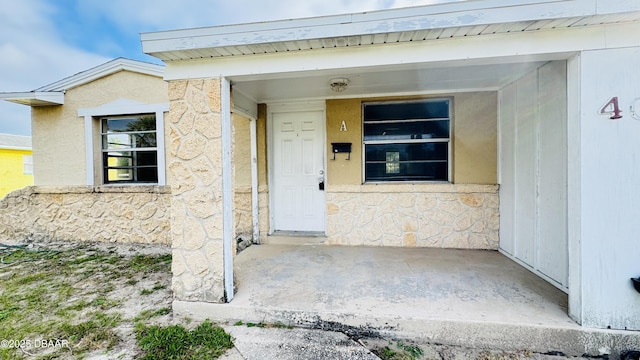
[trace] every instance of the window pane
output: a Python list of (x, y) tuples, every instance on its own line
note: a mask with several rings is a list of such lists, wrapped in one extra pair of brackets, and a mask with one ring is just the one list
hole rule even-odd
[(438, 142), (436, 143), (416, 143), (376, 144), (367, 144), (366, 149), (365, 162), (379, 161), (386, 162), (388, 152), (398, 152), (400, 157), (399, 161), (418, 161), (441, 160), (447, 160), (448, 156), (448, 142)]
[(154, 131), (153, 133), (131, 134), (121, 134), (115, 133), (103, 135), (103, 149), (118, 149), (133, 148), (156, 147), (156, 134)]
[(145, 116), (131, 118), (103, 119), (103, 132), (131, 132), (148, 131), (152, 131), (156, 130), (156, 123), (154, 114), (153, 115)]
[(103, 153), (103, 163), (106, 164), (104, 168), (104, 179), (105, 183), (122, 182), (157, 182), (157, 151), (126, 151), (118, 152), (112, 151)]
[(394, 103), (364, 104), (364, 121), (387, 120), (424, 119), (441, 118), (449, 118), (449, 100), (424, 100), (422, 101)]
[(33, 159), (32, 155), (23, 155), (23, 173), (26, 175), (32, 175), (33, 173)]
[(449, 138), (449, 120), (434, 120), (430, 121), (418, 121), (404, 122), (400, 121), (377, 123), (364, 123), (364, 140), (383, 140), (408, 139)]
[(447, 181), (448, 177), (448, 163), (445, 161), (437, 163), (398, 163), (399, 170), (398, 173), (387, 173), (386, 165), (383, 163), (366, 163), (366, 181)]
[(370, 181), (382, 181), (432, 180), (445, 181), (448, 179), (448, 142), (440, 142), (436, 143), (387, 144), (365, 144), (365, 180)]

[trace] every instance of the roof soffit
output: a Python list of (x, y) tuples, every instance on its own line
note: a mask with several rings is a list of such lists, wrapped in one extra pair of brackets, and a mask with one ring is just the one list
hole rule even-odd
[(609, 7), (596, 7), (597, 0), (548, 0), (524, 3), (520, 0), (481, 0), (354, 14), (280, 21), (147, 33), (141, 35), (143, 51), (165, 61), (289, 52), (304, 50), (430, 40), (434, 39), (559, 28), (640, 20), (640, 4), (613, 5)]

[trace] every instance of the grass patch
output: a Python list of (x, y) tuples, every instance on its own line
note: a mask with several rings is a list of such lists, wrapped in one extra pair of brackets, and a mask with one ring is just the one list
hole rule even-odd
[[(0, 359), (21, 359), (25, 358), (54, 359), (82, 358), (90, 352), (118, 347), (122, 340), (115, 329), (132, 319), (123, 319), (119, 309), (126, 299), (114, 290), (125, 284), (134, 286), (143, 278), (154, 272), (170, 273), (171, 255), (149, 255), (124, 256), (112, 251), (106, 251), (83, 246), (51, 250), (0, 246), (0, 324), (0, 339), (30, 339), (47, 340), (56, 339), (68, 341), (68, 347), (51, 349), (35, 348), (28, 349), (0, 348)], [(170, 308), (164, 307), (145, 314), (144, 320), (170, 313)], [(157, 282), (150, 291), (154, 292), (165, 289), (166, 285)]]
[(171, 257), (170, 253), (165, 255), (159, 255), (151, 256), (141, 255), (137, 255), (133, 257), (129, 260), (128, 266), (131, 270), (136, 271), (150, 272), (161, 271), (170, 271)]
[(185, 328), (181, 325), (175, 325), (163, 327), (157, 326), (138, 326), (136, 330), (136, 338), (140, 347), (146, 354), (141, 358), (147, 360), (158, 359), (203, 359), (207, 358), (214, 359), (225, 353), (227, 349), (234, 347), (230, 336), (221, 328), (212, 324), (211, 322), (207, 320), (190, 331)]
[(167, 288), (165, 287), (167, 286), (159, 283), (157, 283), (150, 289), (144, 289), (141, 291), (141, 295), (148, 295), (153, 293), (159, 290)]
[(423, 354), (423, 350), (416, 346), (408, 345), (399, 341), (394, 344), (389, 341), (389, 345), (382, 348), (374, 349), (373, 348), (372, 352), (383, 360), (415, 360), (421, 358)]
[(139, 315), (134, 318), (134, 322), (138, 322), (148, 320), (154, 317), (163, 316), (168, 314), (171, 313), (171, 308), (167, 307), (166, 307), (155, 310), (146, 310), (142, 311)]

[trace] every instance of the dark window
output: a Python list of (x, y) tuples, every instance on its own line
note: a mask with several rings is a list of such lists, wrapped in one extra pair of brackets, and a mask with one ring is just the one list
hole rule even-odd
[(101, 122), (103, 170), (104, 183), (158, 183), (158, 168), (156, 134), (156, 119), (154, 115), (143, 115), (139, 116), (116, 118), (104, 118)]
[(365, 181), (447, 181), (449, 172), (450, 112), (450, 101), (446, 99), (436, 99), (404, 102), (382, 103), (363, 103), (363, 134), (365, 153)]

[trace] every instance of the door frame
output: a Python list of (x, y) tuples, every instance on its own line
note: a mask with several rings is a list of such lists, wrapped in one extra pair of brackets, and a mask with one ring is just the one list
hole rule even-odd
[[(273, 114), (277, 113), (313, 111), (318, 111), (322, 113), (321, 139), (323, 159), (325, 183), (326, 184), (327, 175), (326, 171), (327, 167), (327, 161), (326, 138), (327, 134), (326, 127), (326, 101), (324, 100), (283, 102), (267, 103), (267, 161), (268, 159), (267, 171), (269, 198), (269, 226), (268, 235), (272, 235), (275, 231), (275, 211), (276, 207), (274, 194), (275, 174), (273, 173), (274, 155), (274, 143)], [(326, 208), (324, 212), (324, 228), (323, 233), (326, 232)], [(324, 206), (326, 207), (326, 199)]]

